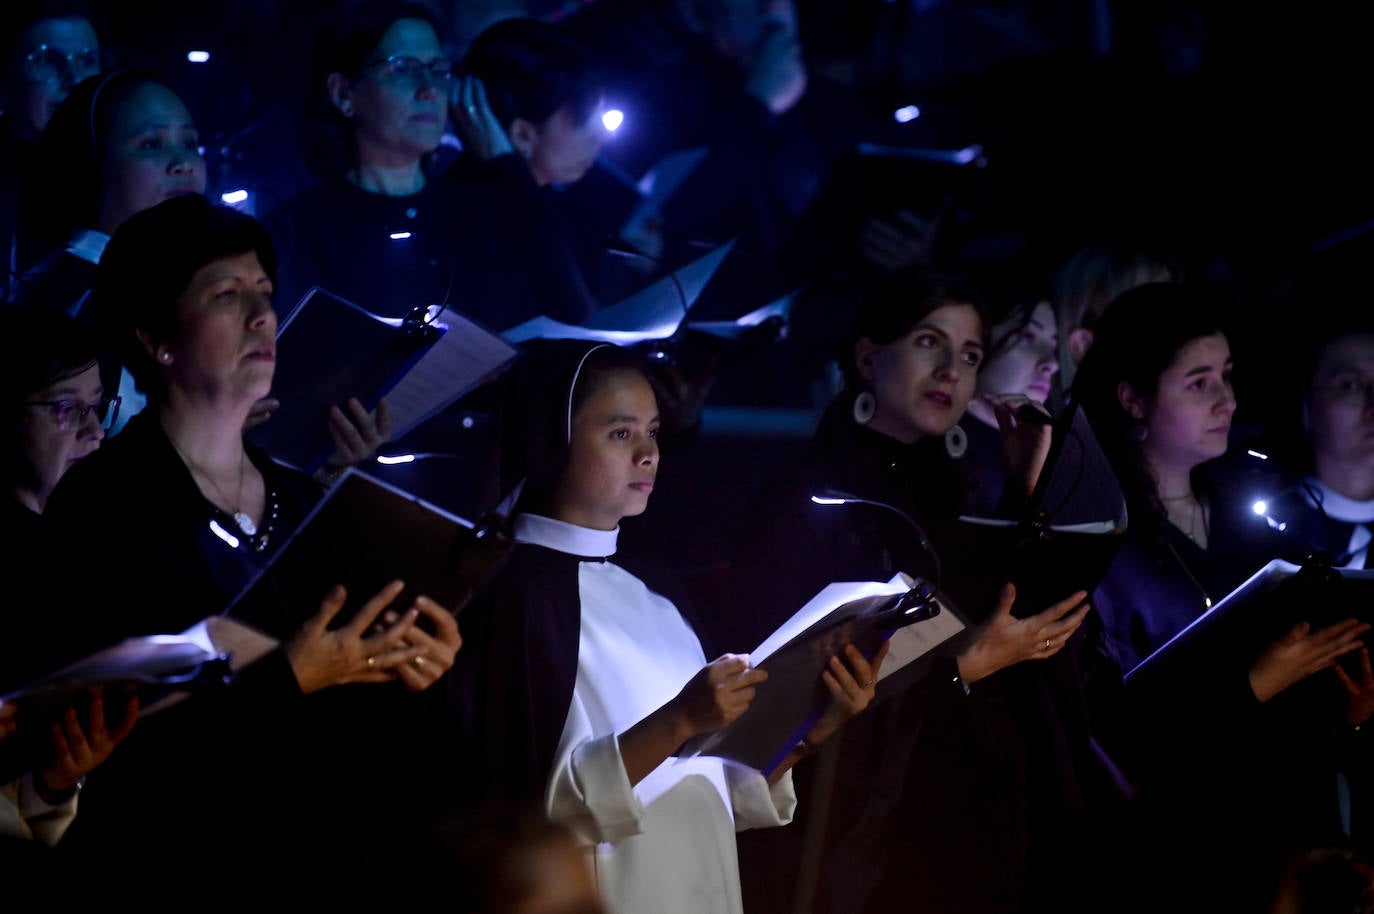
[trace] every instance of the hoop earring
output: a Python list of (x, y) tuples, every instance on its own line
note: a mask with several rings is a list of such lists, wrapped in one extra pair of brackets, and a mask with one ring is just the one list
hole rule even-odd
[(944, 434), (944, 445), (947, 453), (951, 459), (959, 460), (966, 452), (968, 445), (967, 434), (957, 423)]
[(1142, 443), (1147, 439), (1149, 434), (1147, 425), (1138, 422), (1133, 424), (1130, 430), (1130, 436), (1136, 443)]
[(857, 395), (852, 406), (852, 415), (855, 422), (861, 425), (866, 425), (873, 417), (876, 412), (876, 398), (870, 390), (864, 390)]

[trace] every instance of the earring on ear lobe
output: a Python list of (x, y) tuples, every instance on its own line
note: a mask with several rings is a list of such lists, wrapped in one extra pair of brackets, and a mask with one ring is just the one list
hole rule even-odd
[(346, 117), (351, 117), (353, 114), (353, 107), (351, 102), (343, 102), (340, 106), (341, 113)]
[(160, 352), (158, 356), (159, 361), (164, 364), (169, 364), (172, 360), (172, 356), (170, 352), (163, 350), (165, 351)]
[(1149, 432), (1147, 426), (1142, 423), (1138, 422), (1133, 424), (1130, 430), (1130, 435), (1133, 440), (1138, 443), (1144, 442), (1148, 437)]
[(967, 452), (968, 443), (967, 434), (957, 423), (944, 434), (944, 443), (947, 454), (953, 459), (958, 460)]
[(867, 389), (857, 395), (852, 406), (852, 417), (857, 424), (864, 425), (871, 421), (876, 411), (876, 399), (873, 393)]

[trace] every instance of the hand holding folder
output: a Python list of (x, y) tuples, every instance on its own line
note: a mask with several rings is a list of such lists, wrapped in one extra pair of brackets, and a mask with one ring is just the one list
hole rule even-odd
[[(277, 642), (261, 632), (233, 620), (211, 616), (182, 633), (129, 638), (68, 665), (0, 697), (0, 705), (17, 707), (20, 733), (0, 742), (0, 780), (9, 779), (40, 764), (50, 751), (48, 738), (52, 724), (61, 722), (68, 708), (89, 706), (92, 691), (101, 690), (115, 696), (128, 687), (138, 694), (140, 716), (150, 715), (178, 703), (196, 691), (221, 687), (229, 682), (236, 672), (276, 647)], [(108, 721), (110, 728), (117, 728), (119, 721), (113, 701), (107, 709), (117, 715)]]
[(436, 307), (418, 308), (404, 319), (384, 318), (315, 286), (279, 325), (273, 396), (280, 403), (271, 419), (251, 429), (249, 437), (275, 458), (310, 474), (321, 466), (334, 448), (327, 419), (330, 408), (356, 398), (370, 411), (384, 395), (389, 405), (393, 439), (400, 437), (509, 365), (519, 355), (512, 346), (462, 315)]
[(683, 757), (703, 754), (726, 758), (769, 774), (776, 768), (824, 713), (832, 699), (820, 674), (850, 644), (870, 661), (889, 640), (893, 642), (878, 677), (881, 681), (927, 653), (965, 628), (955, 615), (943, 612), (930, 587), (901, 574), (886, 582), (835, 583), (826, 587), (748, 655), (754, 666), (768, 673), (745, 712), (729, 724), (688, 741), (678, 753)]

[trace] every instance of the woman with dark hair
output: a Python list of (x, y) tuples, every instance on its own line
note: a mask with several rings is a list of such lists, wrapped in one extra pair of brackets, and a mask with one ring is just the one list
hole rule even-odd
[(383, 316), (402, 319), (416, 309), (438, 304), (451, 306), (498, 329), (513, 325), (528, 314), (505, 319), (497, 287), (486, 279), (485, 264), (498, 258), (489, 227), (474, 219), (473, 189), (437, 178), (427, 165), (443, 139), (453, 66), (444, 53), (438, 21), (428, 6), (402, 0), (367, 0), (339, 12), (318, 39), (303, 121), (303, 144), (307, 165), (321, 180), (297, 193), (266, 216), (281, 258), (280, 294), (287, 314), (313, 285)]
[[(680, 586), (655, 563), (619, 551), (620, 522), (645, 510), (657, 476), (659, 413), (640, 355), (608, 345), (575, 344), (546, 347), (523, 363), (532, 383), (516, 387), (533, 395), (523, 414), (538, 435), (529, 436), (511, 525), (515, 544), (506, 563), (463, 614), (470, 648), (450, 679), (449, 693), (463, 722), (472, 768), (457, 782), (467, 788), (480, 783), (488, 800), (541, 804), (549, 817), (570, 827), (587, 851), (608, 910), (732, 914), (741, 910), (735, 831), (786, 823), (796, 802), (788, 772), (802, 751), (793, 749), (769, 775), (710, 756), (675, 757), (686, 740), (738, 719), (768, 676), (737, 654), (716, 655), (706, 644)], [(805, 736), (818, 744), (870, 701), (881, 655), (869, 662), (852, 646), (821, 675), (834, 701)]]
[[(63, 608), (61, 644), (77, 656), (128, 637), (181, 632), (224, 608), (272, 559), (322, 496), (318, 483), (273, 461), (242, 438), (246, 414), (271, 386), (275, 360), (274, 254), (266, 229), (256, 220), (195, 194), (166, 201), (132, 216), (117, 229), (97, 274), (93, 301), (103, 329), (149, 398), (149, 407), (104, 448), (72, 469), (54, 491), (44, 515), (45, 542), (61, 556), (82, 555), (82, 573), (50, 578), (54, 602)], [(348, 712), (369, 707), (356, 689), (337, 699), (314, 695), (342, 684), (373, 684), (416, 693), (433, 685), (452, 663), (460, 639), (449, 611), (421, 595), (392, 622), (372, 627), (404, 587), (398, 580), (367, 599), (349, 623), (331, 628), (348, 595), (337, 587), (278, 626), (295, 633), (267, 656), (245, 668), (228, 688), (159, 713), (90, 786), (88, 811), (71, 834), (96, 865), (126, 849), (144, 859), (155, 851), (168, 866), (207, 855), (244, 864), (289, 866), (264, 824), (284, 784), (300, 817), (291, 833), (302, 845), (294, 860), (338, 850), (336, 842), (379, 843), (375, 828), (396, 828), (401, 815), (395, 805), (380, 802), (344, 815), (335, 795), (366, 767), (397, 750), (377, 728), (391, 718)], [(344, 749), (339, 740), (361, 725), (381, 743)], [(406, 751), (423, 752), (421, 735), (407, 733)], [(398, 692), (390, 709), (398, 717), (411, 701)]]
[(646, 271), (635, 267), (654, 266), (653, 258), (626, 258), (608, 253), (606, 242), (615, 227), (611, 222), (588, 224), (585, 208), (570, 207), (562, 189), (581, 180), (594, 165), (607, 132), (601, 121), (604, 104), (604, 81), (589, 52), (552, 25), (530, 18), (509, 18), (490, 25), (478, 35), (464, 54), (450, 112), (465, 152), (451, 171), (452, 178), (485, 188), (496, 211), (482, 219), (506, 218), (520, 229), (523, 238), (510, 287), (528, 277), (529, 291), (538, 310), (564, 322), (579, 324), (610, 298), (626, 294)]
[[(1138, 787), (1146, 837), (1138, 849), (1144, 896), (1156, 901), (1184, 884), (1206, 911), (1227, 898), (1255, 901), (1271, 889), (1281, 860), (1295, 847), (1340, 837), (1333, 758), (1349, 709), (1361, 709), (1357, 726), (1374, 711), (1374, 677), (1367, 673), (1347, 690), (1332, 669), (1339, 656), (1359, 650), (1368, 626), (1352, 618), (1320, 628), (1306, 623), (1265, 636), (1258, 619), (1254, 647), (1237, 641), (1224, 656), (1210, 656), (1188, 675), (1127, 680), (1125, 712), (1131, 733), (1119, 737)], [(1112, 648), (1128, 672), (1271, 560), (1286, 554), (1277, 530), (1256, 520), (1248, 493), (1223, 461), (1237, 404), (1231, 383), (1232, 361), (1223, 312), (1214, 298), (1199, 288), (1177, 283), (1149, 283), (1122, 293), (1100, 317), (1072, 390), (1116, 472), (1129, 506), (1128, 537), (1094, 596)]]
[[(111, 234), (131, 215), (178, 194), (204, 194), (207, 179), (196, 126), (176, 91), (153, 71), (125, 69), (83, 80), (56, 109), (44, 131), (35, 175), (20, 203), (28, 221), (52, 252), (36, 264), (11, 289), (10, 300), (76, 316), (94, 329), (96, 321), (86, 306), (98, 263)], [(104, 384), (124, 399), (121, 417), (112, 434), (141, 409), (146, 399), (112, 357), (102, 360)]]
[(5, 114), (0, 123), (0, 260), (7, 275), (0, 283), (0, 289), (6, 288), (48, 250), (16, 210), (21, 189), (34, 178), (39, 163), (38, 140), (55, 110), (79, 82), (103, 70), (101, 46), (91, 9), (80, 0), (43, 0), (24, 4), (11, 22), (10, 41), (2, 48), (4, 73), (0, 76), (0, 109)]
[[(1116, 796), (1111, 767), (1094, 748), (1082, 708), (1084, 592), (1020, 618), (1012, 614), (1015, 592), (1007, 585), (994, 606), (964, 606), (971, 626), (941, 646), (897, 688), (880, 689), (878, 706), (848, 728), (819, 768), (797, 772), (819, 795), (831, 794), (829, 817), (805, 822), (801, 832), (745, 836), (741, 855), (758, 897), (787, 898), (828, 911), (886, 911), (906, 905), (922, 911), (1006, 911), (1049, 900), (1069, 906), (1074, 886), (1049, 877), (1044, 864), (1085, 852), (1090, 818)], [(973, 395), (988, 345), (981, 297), (967, 282), (917, 271), (888, 276), (862, 298), (850, 333), (838, 352), (845, 381), (805, 452), (779, 470), (751, 505), (731, 571), (731, 617), (716, 624), (730, 650), (748, 650), (831, 581), (887, 580), (900, 571), (942, 587), (939, 556), (946, 530), (964, 506), (963, 477), (951, 457), (962, 449), (960, 421)], [(1030, 494), (1049, 446), (1047, 426), (1015, 420), (1009, 402), (996, 407), (1014, 444), (1013, 490)], [(844, 503), (824, 503), (837, 492)]]
[[(11, 588), (0, 627), (0, 694), (24, 685), (42, 670), (35, 667), (35, 608), (52, 605), (45, 592), (47, 580), (35, 580), (34, 571), (46, 558), (41, 542), (41, 517), (49, 495), (67, 469), (99, 447), (118, 400), (103, 396), (97, 365), (100, 343), (89, 330), (71, 318), (39, 309), (17, 307), (0, 310), (0, 334), (13, 348), (0, 367), (0, 399), (8, 425), (0, 452), (0, 474), (6, 494), (0, 501), (8, 542), (3, 573)], [(20, 777), (0, 786), (0, 837), (49, 847), (57, 843), (76, 813), (78, 789), (85, 776), (101, 764), (132, 729), (138, 713), (137, 697), (110, 691), (124, 711), (106, 722), (104, 690), (96, 690), (89, 708), (65, 710), (59, 735), (20, 733), (39, 721), (20, 722), (18, 705), (0, 703), (0, 739), (26, 739), (35, 746), (51, 740), (50, 757)], [(0, 848), (6, 859), (14, 863), (20, 842)], [(50, 863), (48, 856), (35, 854), (32, 863)]]

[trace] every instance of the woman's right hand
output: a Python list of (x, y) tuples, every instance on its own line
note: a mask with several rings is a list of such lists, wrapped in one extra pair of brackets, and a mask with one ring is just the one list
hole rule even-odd
[(672, 702), (682, 741), (696, 735), (718, 729), (740, 717), (748, 707), (755, 694), (755, 686), (767, 678), (767, 672), (750, 666), (748, 655), (725, 654), (703, 667), (681, 690)]
[(996, 606), (990, 616), (977, 629), (972, 641), (957, 658), (959, 673), (965, 683), (970, 684), (1023, 661), (1034, 659), (1047, 659), (1060, 651), (1086, 617), (1091, 607), (1086, 603), (1087, 591), (1079, 591), (1035, 615), (1025, 618), (1016, 618), (1011, 612), (1015, 599), (1015, 586), (1009, 583), (1003, 586)]
[(348, 623), (332, 631), (328, 626), (345, 604), (346, 592), (342, 586), (333, 587), (322, 601), (319, 611), (302, 625), (285, 647), (286, 655), (303, 693), (307, 694), (332, 686), (350, 683), (382, 683), (398, 678), (397, 669), (425, 653), (425, 648), (413, 646), (406, 640), (420, 612), (413, 606), (392, 624), (381, 628), (374, 634), (366, 634), (383, 611), (403, 590), (404, 582), (397, 580), (386, 586), (369, 600)]
[(1370, 625), (1351, 618), (1314, 631), (1308, 622), (1299, 623), (1284, 636), (1268, 646), (1250, 669), (1249, 679), (1252, 690), (1260, 702), (1265, 702), (1310, 675), (1334, 664), (1338, 657), (1361, 648), (1360, 636), (1370, 629)]
[(489, 105), (482, 81), (469, 73), (459, 79), (452, 92), (450, 102), (450, 115), (456, 132), (464, 148), (483, 161), (514, 152), (513, 146), (506, 132)]

